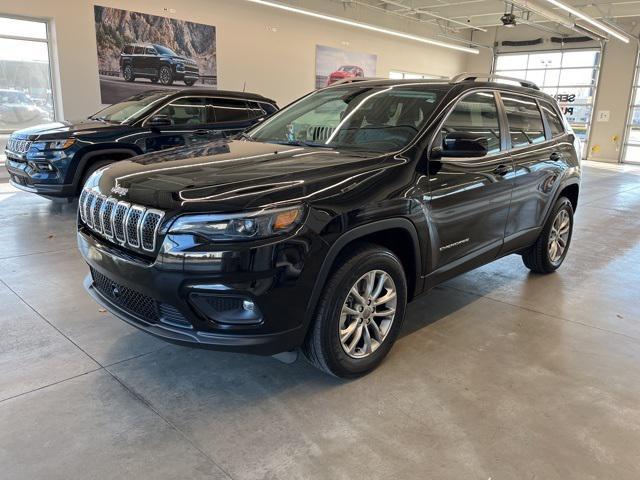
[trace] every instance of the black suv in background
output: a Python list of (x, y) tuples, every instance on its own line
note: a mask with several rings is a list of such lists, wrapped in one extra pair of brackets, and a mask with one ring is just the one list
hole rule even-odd
[(138, 77), (148, 78), (153, 83), (159, 82), (163, 85), (171, 85), (176, 80), (181, 80), (188, 86), (193, 86), (199, 77), (199, 69), (195, 61), (184, 56), (179, 55), (167, 47), (159, 44), (128, 44), (123, 47), (119, 62), (123, 78), (127, 81), (132, 82)]
[(98, 171), (86, 183), (79, 202), (78, 244), (91, 272), (85, 283), (90, 294), (107, 309), (138, 328), (173, 342), (218, 349), (272, 354), (299, 347), (316, 366), (335, 375), (349, 377), (367, 373), (381, 362), (400, 333), (407, 302), (451, 277), (511, 253), (520, 254), (527, 268), (540, 273), (552, 273), (563, 263), (570, 244), (581, 175), (579, 141), (552, 98), (527, 82), (513, 86), (474, 75), (463, 75), (449, 81), (359, 80), (318, 90), (288, 106), (236, 139), (141, 156)]
[(136, 95), (106, 108), (85, 120), (44, 124), (16, 131), (9, 138), (6, 149), (6, 164), (11, 183), (18, 188), (45, 196), (58, 197), (72, 197), (78, 194), (87, 177), (97, 169), (110, 163), (144, 153), (229, 137), (244, 130), (277, 110), (276, 102), (257, 94), (206, 89), (191, 89), (182, 91), (153, 90)]

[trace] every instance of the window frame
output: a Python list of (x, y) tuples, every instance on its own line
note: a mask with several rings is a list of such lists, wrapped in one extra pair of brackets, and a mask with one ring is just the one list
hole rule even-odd
[(622, 148), (620, 154), (619, 163), (634, 165), (640, 164), (640, 159), (637, 161), (633, 161), (625, 160), (627, 153), (628, 147), (640, 147), (640, 142), (630, 142), (631, 131), (635, 127), (640, 130), (640, 124), (633, 124), (633, 115), (636, 108), (640, 108), (640, 103), (635, 103), (636, 97), (640, 97), (640, 50), (639, 50), (636, 57), (636, 63), (634, 73), (628, 104), (627, 117), (625, 123), (625, 128), (622, 140)]
[[(500, 105), (503, 111), (507, 128), (508, 140), (508, 146), (507, 150), (511, 152), (512, 151), (540, 145), (552, 139), (552, 137), (549, 125), (546, 120), (545, 116), (541, 107), (539, 99), (514, 92), (501, 91), (499, 95), (500, 101)], [(536, 143), (532, 142), (526, 145), (520, 145), (516, 147), (513, 146), (511, 138), (511, 129), (507, 111), (502, 97), (502, 93), (529, 100), (532, 100), (535, 104), (539, 114), (543, 129), (544, 140)]]
[(431, 152), (444, 124), (461, 101), (468, 96), (477, 93), (485, 92), (493, 94), (494, 99), (498, 115), (498, 121), (500, 136), (500, 150), (496, 153), (479, 157), (475, 157), (462, 159), (457, 159), (454, 157), (442, 157), (450, 161), (458, 161), (462, 160), (466, 161), (481, 160), (483, 161), (487, 159), (508, 155), (509, 151), (506, 140), (508, 133), (506, 126), (506, 116), (499, 96), (500, 92), (498, 89), (482, 88), (471, 89), (463, 92), (453, 99), (446, 108), (446, 112), (438, 123), (428, 144), (428, 152)]
[[(547, 100), (542, 100), (538, 99), (538, 105), (541, 111), (545, 125), (548, 126), (548, 132), (549, 134), (548, 139), (554, 139), (562, 136), (566, 134), (567, 130), (564, 117), (562, 113), (558, 111), (557, 105)], [(551, 127), (551, 123), (545, 111), (544, 105), (550, 108), (556, 116), (560, 123), (561, 129), (560, 133), (554, 135)]]
[[(52, 36), (51, 20), (43, 18), (25, 16), (0, 13), (0, 17), (17, 20), (35, 22), (44, 24), (46, 34), (45, 39), (25, 36), (5, 35), (0, 32), (0, 38), (4, 39), (29, 41), (45, 43), (47, 47), (48, 61), (49, 85), (51, 90), (52, 112), (52, 121), (58, 121), (62, 115), (62, 110), (61, 97), (57, 75), (58, 70), (57, 63), (57, 55), (54, 48), (55, 39)], [(11, 129), (0, 128), (0, 134), (10, 134), (17, 130)]]
[[(592, 47), (590, 48), (571, 48), (557, 49), (535, 50), (522, 50), (496, 53), (493, 58), (491, 73), (498, 75), (503, 74), (509, 76), (511, 72), (517, 72), (521, 71), (526, 72), (530, 70), (544, 70), (544, 68), (534, 69), (530, 69), (526, 67), (519, 69), (497, 70), (497, 66), (498, 58), (503, 56), (518, 55), (529, 55), (559, 53), (584, 52), (596, 52), (599, 54), (596, 63), (591, 67), (583, 67), (585, 66), (574, 67), (555, 67), (548, 68), (555, 70), (565, 70), (591, 68), (596, 72), (595, 78), (593, 84), (587, 85), (562, 85), (562, 88), (593, 88), (593, 93), (591, 103), (583, 102), (573, 103), (578, 107), (587, 107), (591, 108), (588, 121), (584, 124), (585, 130), (585, 140), (580, 139), (584, 146), (583, 151), (583, 158), (586, 159), (589, 150), (587, 147), (591, 142), (590, 136), (595, 114), (595, 107), (598, 99), (600, 75), (602, 70), (603, 48)], [(562, 111), (563, 122), (572, 125), (568, 120)], [(542, 92), (546, 88), (555, 88), (549, 87), (539, 86)], [(582, 126), (582, 123), (576, 121), (575, 125)], [(565, 134), (566, 132), (566, 124), (565, 125)]]

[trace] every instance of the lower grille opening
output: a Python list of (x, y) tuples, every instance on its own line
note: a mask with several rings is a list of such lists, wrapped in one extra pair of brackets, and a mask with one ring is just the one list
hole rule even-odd
[(90, 268), (94, 285), (97, 290), (112, 303), (149, 323), (161, 323), (175, 327), (193, 329), (192, 325), (186, 319), (176, 308), (171, 305), (157, 301), (135, 290), (117, 283), (113, 281), (93, 268)]

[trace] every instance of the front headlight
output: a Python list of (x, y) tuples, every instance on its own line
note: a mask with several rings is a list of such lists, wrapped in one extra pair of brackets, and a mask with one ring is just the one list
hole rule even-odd
[(34, 142), (34, 147), (40, 150), (62, 150), (68, 148), (74, 144), (76, 140), (75, 138), (66, 138), (68, 139), (52, 140), (53, 141)]
[(204, 237), (212, 241), (221, 242), (255, 240), (281, 235), (291, 232), (302, 223), (304, 215), (304, 208), (300, 206), (228, 215), (220, 214), (202, 214), (186, 215), (179, 217), (170, 228), (169, 234), (187, 233)]

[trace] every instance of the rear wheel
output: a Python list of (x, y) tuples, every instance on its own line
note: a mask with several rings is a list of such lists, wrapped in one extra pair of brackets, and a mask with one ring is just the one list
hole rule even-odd
[(185, 79), (184, 82), (187, 86), (192, 86), (194, 85), (196, 80), (194, 79)]
[(318, 309), (303, 349), (306, 357), (317, 367), (333, 375), (345, 378), (356, 377), (367, 373), (379, 365), (390, 350), (400, 331), (405, 313), (407, 294), (406, 278), (401, 263), (394, 253), (382, 247), (374, 245), (364, 245), (341, 260), (342, 266), (335, 271), (328, 280), (318, 304)]
[(160, 83), (164, 85), (171, 85), (174, 81), (173, 77), (173, 73), (170, 67), (166, 66), (162, 66), (159, 71), (158, 75)]
[(560, 197), (556, 203), (542, 231), (535, 244), (522, 254), (523, 262), (527, 268), (537, 273), (551, 273), (558, 269), (563, 262), (567, 254), (571, 240), (573, 227), (573, 209), (570, 200), (565, 197)]
[(124, 68), (123, 72), (123, 76), (124, 80), (128, 82), (132, 82), (135, 80), (135, 76), (131, 65), (126, 65)]

